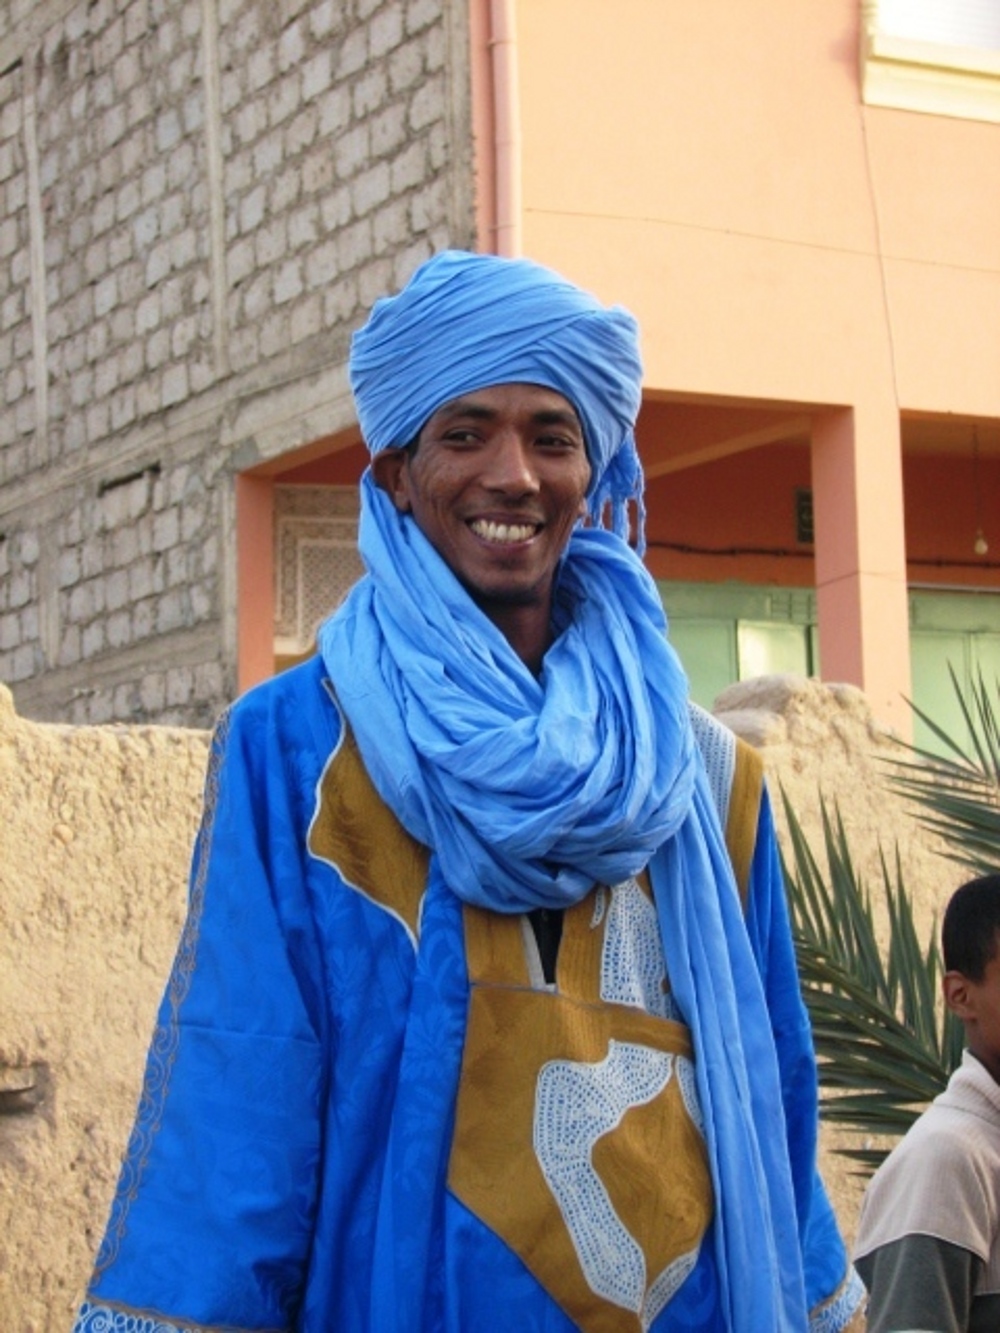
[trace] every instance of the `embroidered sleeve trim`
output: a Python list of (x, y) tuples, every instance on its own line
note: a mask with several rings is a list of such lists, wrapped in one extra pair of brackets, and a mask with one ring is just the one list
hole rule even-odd
[(852, 1266), (840, 1287), (830, 1300), (814, 1309), (810, 1314), (809, 1333), (841, 1333), (859, 1309), (866, 1296), (866, 1290), (856, 1270)]
[[(143, 1311), (121, 1306), (113, 1307), (99, 1302), (85, 1301), (80, 1308), (71, 1333), (251, 1333), (251, 1330), (228, 1325), (193, 1323), (185, 1320), (180, 1322), (165, 1318), (155, 1312)], [(288, 1333), (281, 1329), (255, 1330), (252, 1333)]]

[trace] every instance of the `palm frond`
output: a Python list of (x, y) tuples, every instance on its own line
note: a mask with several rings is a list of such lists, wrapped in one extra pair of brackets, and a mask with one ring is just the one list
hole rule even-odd
[[(863, 1138), (900, 1136), (942, 1089), (961, 1054), (961, 1031), (939, 1003), (941, 963), (934, 935), (924, 947), (920, 944), (897, 850), (893, 875), (881, 855), (882, 890), (888, 916), (889, 942), (884, 952), (879, 946), (871, 896), (857, 874), (839, 807), (831, 814), (821, 794), (820, 802), (827, 873), (823, 873), (783, 789), (782, 793), (792, 861), (783, 860), (803, 995), (811, 1018), (818, 1063), (824, 1118)], [(837, 1150), (868, 1172), (885, 1156), (885, 1149), (850, 1144)]]
[(889, 759), (889, 785), (911, 804), (918, 823), (945, 841), (944, 856), (977, 875), (995, 872), (1000, 864), (1000, 721), (998, 717), (1000, 682), (995, 682), (992, 694), (980, 671), (965, 689), (952, 666), (948, 669), (968, 740), (965, 746), (949, 735), (924, 712), (911, 703), (914, 712), (943, 745), (944, 754), (908, 746), (909, 757)]
[[(790, 854), (782, 857), (804, 998), (811, 1018), (817, 1055), (824, 1118), (866, 1142), (850, 1142), (836, 1149), (867, 1173), (876, 1167), (888, 1149), (870, 1144), (873, 1137), (891, 1140), (901, 1135), (941, 1090), (960, 1061), (965, 1036), (960, 1024), (940, 1003), (942, 967), (935, 922), (925, 944), (919, 938), (897, 846), (891, 869), (880, 848), (881, 899), (886, 913), (887, 945), (880, 948), (870, 894), (857, 873), (840, 811), (820, 801), (826, 869), (821, 868), (782, 789)], [(933, 751), (910, 745), (905, 756), (886, 760), (888, 786), (906, 800), (918, 824), (942, 839), (942, 855), (977, 875), (1000, 870), (1000, 681), (990, 691), (980, 672), (966, 689), (952, 667), (948, 667), (965, 734), (961, 741), (911, 703), (940, 749)]]

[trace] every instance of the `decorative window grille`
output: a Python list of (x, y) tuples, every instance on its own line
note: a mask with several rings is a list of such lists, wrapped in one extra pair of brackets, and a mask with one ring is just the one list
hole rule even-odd
[(313, 649), (318, 626), (340, 603), (364, 570), (357, 548), (358, 498), (355, 488), (280, 486), (275, 488), (275, 605), (274, 650), (277, 658), (292, 658), (304, 655)]

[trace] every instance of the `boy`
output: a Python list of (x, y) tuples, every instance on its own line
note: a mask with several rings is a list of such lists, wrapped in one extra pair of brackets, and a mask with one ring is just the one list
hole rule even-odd
[(957, 890), (946, 908), (942, 931), (945, 1003), (964, 1025), (967, 1049), (948, 1085), (895, 1148), (870, 1182), (862, 1208), (854, 1261), (870, 1293), (867, 1333), (899, 1333), (903, 1330), (932, 1330), (936, 1333), (986, 1333), (1000, 1328), (1000, 953), (1000, 873), (973, 880)]

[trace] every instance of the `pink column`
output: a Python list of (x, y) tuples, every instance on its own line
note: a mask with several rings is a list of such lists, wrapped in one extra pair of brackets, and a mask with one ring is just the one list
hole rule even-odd
[(470, 0), (470, 31), (473, 135), (475, 151), (477, 237), (479, 250), (509, 257), (518, 257), (522, 250), (522, 229), (520, 100), (518, 86), (518, 58), (515, 19), (515, 0)]
[(812, 432), (812, 470), (821, 675), (825, 681), (854, 683), (866, 693), (876, 718), (908, 739), (912, 734), (912, 713), (905, 699), (911, 696), (906, 564), (899, 418), (894, 406), (866, 404), (816, 415)]

